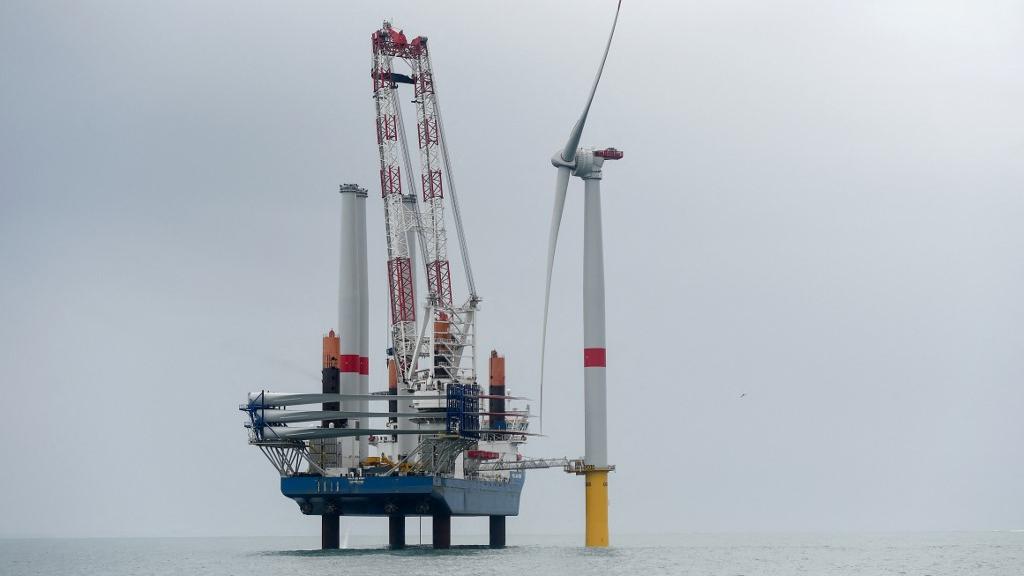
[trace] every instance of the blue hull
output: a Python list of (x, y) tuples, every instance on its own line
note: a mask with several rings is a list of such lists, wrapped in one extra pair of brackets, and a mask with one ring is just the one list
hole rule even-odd
[(432, 476), (376, 477), (355, 478), (308, 476), (285, 477), (281, 479), (281, 492), (296, 501), (304, 514), (313, 515), (333, 514), (362, 516), (415, 515), (449, 514), (455, 516), (518, 516), (520, 496), (525, 480), (523, 472), (513, 472), (508, 482), (498, 482), (470, 479), (458, 479)]

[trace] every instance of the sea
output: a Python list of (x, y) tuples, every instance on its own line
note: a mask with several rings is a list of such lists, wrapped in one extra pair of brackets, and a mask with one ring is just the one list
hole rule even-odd
[(461, 576), (627, 575), (784, 576), (794, 575), (837, 576), (921, 575), (926, 576), (1024, 576), (1024, 531), (869, 534), (671, 534), (618, 536), (609, 549), (585, 549), (579, 536), (510, 536), (509, 547), (493, 550), (485, 547), (486, 536), (453, 535), (453, 549), (435, 551), (428, 545), (418, 545), (417, 534), (408, 534), (413, 545), (402, 551), (392, 551), (382, 547), (378, 537), (352, 536), (344, 549), (321, 552), (317, 538), (234, 538), (22, 539), (0, 540), (0, 576), (177, 575), (311, 576), (357, 574), (364, 576), (456, 575)]

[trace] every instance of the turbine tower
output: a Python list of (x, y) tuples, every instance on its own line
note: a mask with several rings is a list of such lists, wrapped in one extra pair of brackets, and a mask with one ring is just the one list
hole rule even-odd
[(599, 68), (582, 114), (574, 126), (564, 147), (553, 155), (551, 162), (557, 169), (554, 207), (549, 240), (542, 339), (541, 376), (541, 418), (543, 418), (543, 374), (552, 272), (560, 224), (570, 176), (575, 175), (585, 182), (583, 295), (584, 311), (584, 333), (585, 455), (583, 460), (572, 467), (571, 471), (585, 476), (586, 528), (586, 546), (591, 547), (608, 547), (608, 472), (615, 468), (608, 464), (607, 445), (607, 421), (604, 275), (601, 221), (600, 187), (603, 161), (621, 159), (624, 153), (614, 148), (599, 150), (579, 147), (581, 137), (608, 55), (621, 7), (619, 0), (613, 24)]

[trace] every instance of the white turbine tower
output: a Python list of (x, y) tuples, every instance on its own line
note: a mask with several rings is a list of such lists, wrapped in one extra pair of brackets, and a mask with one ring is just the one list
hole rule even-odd
[(560, 225), (570, 174), (583, 179), (585, 184), (583, 294), (584, 318), (585, 455), (582, 464), (573, 469), (584, 475), (586, 482), (586, 545), (592, 547), (608, 547), (608, 472), (615, 468), (608, 464), (607, 445), (606, 373), (604, 274), (600, 198), (601, 169), (604, 161), (622, 158), (623, 153), (613, 148), (601, 150), (577, 147), (607, 59), (621, 7), (620, 0), (604, 54), (583, 112), (575, 124), (563, 149), (556, 152), (550, 161), (558, 170), (556, 181), (554, 209), (549, 240), (542, 339), (541, 372), (541, 420), (543, 416), (543, 374), (552, 272)]

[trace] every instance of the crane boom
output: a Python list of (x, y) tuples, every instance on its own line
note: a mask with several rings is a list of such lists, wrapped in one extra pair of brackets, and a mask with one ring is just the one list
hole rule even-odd
[[(377, 128), (389, 253), (388, 269), (392, 308), (392, 336), (399, 374), (415, 389), (442, 389), (450, 382), (476, 384), (475, 323), (478, 298), (472, 277), (464, 233), (451, 175), (451, 165), (444, 136), (427, 38), (420, 36), (411, 40), (386, 22), (373, 36), (374, 67), (372, 72), (377, 110)], [(398, 95), (398, 84), (412, 84), (414, 93), (422, 209), (400, 207), (402, 176), (414, 186)], [(470, 294), (466, 304), (459, 306), (454, 305), (450, 263), (448, 259), (444, 204), (446, 184), (451, 193), (449, 198), (456, 221), (459, 244)], [(425, 308), (428, 314), (417, 338), (416, 331), (414, 284), (405, 233), (414, 230), (420, 239), (427, 294)], [(396, 59), (407, 62), (411, 70), (410, 76), (395, 72), (392, 67)], [(423, 357), (431, 359), (426, 369), (417, 371), (417, 360)], [(400, 158), (405, 160), (406, 174), (401, 174)]]
[[(454, 173), (451, 163), (444, 131), (444, 124), (436, 88), (436, 77), (433, 82), (434, 92), (434, 110), (436, 117), (441, 149), (448, 183), (448, 193), (457, 234), (462, 261), (469, 293), (469, 300), (474, 303), (479, 300), (472, 272), (471, 264), (454, 179)], [(426, 57), (429, 65), (431, 62), (429, 52)]]
[[(452, 166), (444, 136), (427, 38), (420, 36), (411, 40), (386, 22), (373, 36), (374, 68), (372, 72), (377, 113), (377, 138), (381, 164), (381, 188), (384, 199), (388, 252), (388, 278), (391, 300), (391, 332), (398, 373), (409, 388), (425, 390), (442, 389), (449, 383), (476, 384), (476, 307), (479, 300), (469, 267), (469, 254), (452, 176)], [(412, 84), (414, 93), (422, 210), (414, 204), (400, 202), (403, 175), (410, 187), (415, 185), (397, 91), (399, 84)], [(447, 236), (444, 219), (445, 186), (449, 190), (470, 295), (465, 304), (455, 306), (452, 286), (452, 267), (447, 256)], [(411, 230), (419, 236), (427, 295), (424, 307), (427, 315), (417, 331), (413, 277), (408, 235)], [(396, 59), (409, 65), (412, 75), (403, 75), (392, 70)], [(429, 359), (426, 369), (418, 369), (419, 359)], [(400, 173), (403, 164), (407, 174)]]
[(380, 162), (380, 181), (384, 204), (391, 325), (391, 337), (394, 357), (401, 375), (415, 359), (414, 345), (416, 337), (415, 287), (407, 235), (416, 223), (416, 216), (403, 200), (400, 154), (400, 111), (396, 84), (401, 78), (393, 73), (392, 68), (395, 53), (389, 47), (404, 43), (404, 36), (388, 29), (373, 34), (373, 81), (377, 138)]
[(412, 41), (414, 59), (410, 63), (414, 72), (413, 76), (417, 119), (417, 130), (420, 164), (422, 199), (425, 207), (422, 213), (427, 256), (426, 268), (428, 289), (439, 315), (452, 306), (452, 292), (450, 266), (447, 256), (447, 236), (444, 219), (444, 181), (441, 168), (440, 129), (438, 120), (432, 68), (429, 60), (426, 38), (418, 37)]

